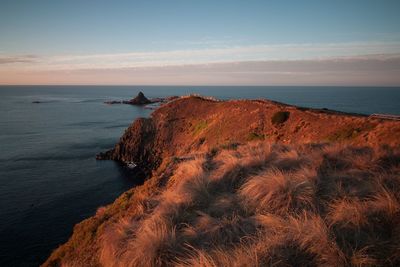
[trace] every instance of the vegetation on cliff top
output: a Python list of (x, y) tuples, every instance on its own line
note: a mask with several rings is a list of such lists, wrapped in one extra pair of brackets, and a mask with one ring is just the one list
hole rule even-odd
[[(353, 147), (342, 145), (313, 145), (291, 146), (257, 142), (227, 150), (220, 149), (211, 154), (207, 153), (193, 155), (180, 162), (171, 161), (166, 169), (172, 170), (149, 180), (140, 188), (133, 190), (129, 197), (123, 196), (115, 204), (102, 209), (93, 219), (103, 226), (97, 230), (97, 235), (92, 241), (97, 247), (89, 260), (78, 255), (79, 247), (69, 255), (62, 257), (60, 261), (70, 266), (76, 266), (80, 264), (110, 266), (260, 266), (264, 265), (279, 266), (398, 266), (400, 262), (400, 223), (400, 151), (385, 147), (377, 149)], [(105, 224), (111, 214), (119, 214)], [(121, 210), (121, 200), (127, 208)]]
[(125, 193), (111, 205), (99, 209), (96, 215), (77, 225), (70, 240), (53, 253), (43, 266), (297, 266), (400, 266), (400, 168), (399, 123), (340, 114), (298, 110), (291, 107), (265, 101), (238, 101), (218, 102), (190, 97), (176, 100), (154, 112), (151, 118), (139, 120), (128, 129), (115, 149), (107, 153), (114, 159), (138, 159), (142, 162), (154, 163), (151, 177), (144, 184)]

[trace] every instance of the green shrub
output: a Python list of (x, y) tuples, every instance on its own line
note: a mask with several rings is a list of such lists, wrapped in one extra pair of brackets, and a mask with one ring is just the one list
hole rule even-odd
[(361, 131), (359, 128), (350, 127), (346, 127), (341, 129), (331, 134), (327, 137), (327, 141), (331, 142), (349, 140), (355, 138), (359, 135), (360, 135)]
[(208, 127), (208, 125), (207, 121), (201, 120), (203, 121), (200, 121), (196, 124), (193, 126), (193, 134), (196, 135), (197, 135), (206, 128)]
[(249, 132), (248, 139), (247, 137), (248, 141), (264, 140), (265, 139), (265, 135), (264, 134), (260, 134), (255, 132), (251, 132), (250, 134)]
[(289, 117), (290, 113), (291, 112), (285, 111), (278, 111), (272, 116), (271, 120), (272, 124), (277, 125), (281, 124), (287, 121)]

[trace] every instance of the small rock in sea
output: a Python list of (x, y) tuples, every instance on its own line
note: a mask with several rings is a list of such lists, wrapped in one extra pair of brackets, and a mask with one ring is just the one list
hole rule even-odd
[(128, 101), (129, 104), (136, 105), (144, 105), (152, 103), (152, 101), (151, 101), (147, 98), (146, 98), (142, 92), (139, 92), (137, 96), (134, 98)]
[(122, 101), (106, 101), (103, 103), (110, 104), (122, 104)]
[(152, 103), (154, 103), (154, 101), (150, 100), (144, 96), (145, 95), (141, 92), (139, 92), (137, 96), (134, 98), (130, 100), (124, 100), (120, 101), (116, 100), (106, 101), (103, 103), (110, 104), (122, 104), (139, 105), (144, 105)]

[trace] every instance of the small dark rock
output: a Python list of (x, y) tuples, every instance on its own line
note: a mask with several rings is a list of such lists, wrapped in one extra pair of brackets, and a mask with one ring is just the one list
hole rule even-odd
[(122, 101), (106, 101), (103, 103), (110, 104), (122, 104)]

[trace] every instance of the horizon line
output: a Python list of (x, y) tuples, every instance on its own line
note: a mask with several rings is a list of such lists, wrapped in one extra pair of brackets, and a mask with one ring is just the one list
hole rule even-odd
[(110, 86), (123, 87), (140, 87), (138, 86), (145, 87), (188, 87), (192, 86), (197, 87), (365, 87), (369, 88), (375, 87), (396, 88), (400, 88), (400, 85), (328, 85), (324, 84), (306, 85), (299, 84), (299, 85), (288, 84), (276, 85), (250, 85), (252, 84), (247, 85), (245, 84), (241, 85), (225, 84), (227, 85), (215, 84), (198, 85), (196, 84), (167, 84), (163, 85), (159, 84), (0, 84), (0, 87), (10, 86), (13, 87), (43, 86), (45, 87), (58, 86), (66, 86), (73, 87), (77, 86), (94, 87), (106, 87)]

